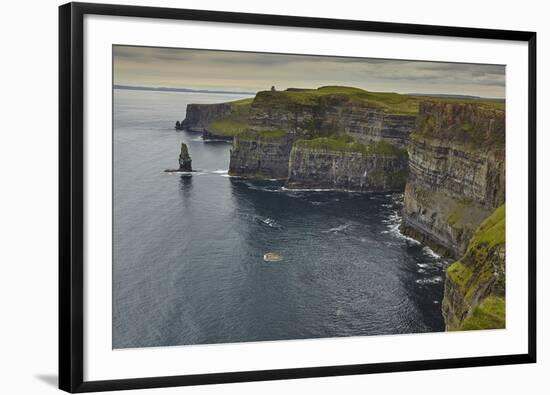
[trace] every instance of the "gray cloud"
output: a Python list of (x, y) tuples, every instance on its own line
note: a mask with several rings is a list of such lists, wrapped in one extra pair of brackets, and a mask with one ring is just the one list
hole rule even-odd
[(113, 46), (113, 57), (116, 83), (139, 85), (203, 88), (219, 88), (243, 90), (261, 90), (275, 84), (280, 89), (299, 86), (313, 88), (323, 85), (335, 84), (355, 86), (374, 91), (380, 91), (465, 94), (489, 97), (504, 97), (505, 85), (505, 67), (500, 65), (490, 65), (365, 58), (313, 56), (186, 49)]

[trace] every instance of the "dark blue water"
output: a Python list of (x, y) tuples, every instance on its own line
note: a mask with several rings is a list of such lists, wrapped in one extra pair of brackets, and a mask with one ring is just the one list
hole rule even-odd
[[(198, 135), (174, 131), (173, 123), (184, 118), (186, 103), (214, 103), (242, 98), (234, 95), (147, 92), (115, 90), (114, 177), (113, 347), (118, 348), (390, 334), (442, 331), (444, 327), (440, 310), (443, 288), (443, 261), (421, 245), (398, 234), (402, 195), (288, 191), (276, 182), (254, 182), (227, 177), (230, 143), (204, 143)], [(191, 177), (162, 172), (167, 168), (176, 168), (181, 141), (188, 145), (196, 173)], [(264, 262), (263, 255), (272, 251), (283, 256), (280, 262)]]

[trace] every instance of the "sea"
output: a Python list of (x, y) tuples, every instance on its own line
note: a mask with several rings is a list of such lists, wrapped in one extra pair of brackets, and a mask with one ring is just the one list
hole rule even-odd
[[(201, 134), (174, 130), (175, 121), (185, 119), (186, 105), (192, 103), (217, 103), (240, 99), (248, 96), (235, 94), (122, 90), (114, 89), (113, 166), (113, 349), (126, 348), (267, 341), (352, 336), (399, 335), (443, 331), (444, 324), (441, 313), (445, 261), (427, 247), (399, 233), (403, 194), (360, 193), (287, 189), (278, 181), (254, 181), (228, 176), (231, 143), (220, 141), (203, 141)], [(181, 142), (188, 146), (194, 172), (189, 174), (163, 172), (177, 167)], [(265, 261), (264, 256), (270, 253), (279, 259)]]

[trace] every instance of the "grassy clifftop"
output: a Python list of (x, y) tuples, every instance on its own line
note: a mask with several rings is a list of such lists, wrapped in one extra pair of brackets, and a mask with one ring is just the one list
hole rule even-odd
[(342, 86), (325, 86), (315, 89), (288, 89), (284, 91), (266, 91), (258, 92), (256, 99), (260, 102), (265, 103), (281, 103), (286, 102), (294, 104), (314, 106), (332, 98), (340, 98), (349, 100), (351, 103), (367, 105), (384, 110), (385, 112), (397, 115), (415, 115), (419, 113), (419, 106), (422, 101), (429, 100), (441, 103), (474, 103), (485, 108), (504, 109), (504, 102), (499, 100), (460, 98), (433, 96), (423, 96), (405, 95), (392, 92), (377, 92), (367, 91), (359, 88)]
[[(274, 108), (284, 108), (290, 111), (300, 106), (313, 109), (318, 112), (322, 112), (327, 105), (334, 104), (345, 107), (356, 105), (365, 106), (381, 110), (392, 115), (414, 116), (425, 113), (421, 104), (428, 99), (430, 103), (462, 106), (471, 105), (482, 110), (503, 112), (504, 102), (492, 100), (404, 95), (391, 92), (373, 92), (354, 87), (338, 86), (325, 86), (315, 89), (297, 89), (293, 88), (282, 91), (259, 91), (254, 98), (243, 99), (228, 103), (232, 108), (232, 112), (223, 118), (217, 119), (209, 123), (208, 128), (214, 133), (225, 136), (237, 136), (252, 128), (249, 124), (249, 117), (252, 107), (269, 109)], [(460, 130), (473, 136), (485, 134), (484, 124), (475, 123), (476, 116), (469, 116), (473, 119), (466, 119), (457, 126)], [(439, 124), (434, 119), (438, 118), (425, 115), (420, 125), (417, 135), (427, 135), (432, 134)]]
[(443, 308), (449, 330), (484, 329), (503, 328), (505, 324), (505, 293), (504, 289), (505, 277), (505, 204), (495, 210), (493, 214), (482, 223), (472, 238), (464, 257), (448, 267)]
[(340, 86), (326, 86), (316, 89), (294, 89), (283, 91), (265, 91), (259, 93), (259, 98), (264, 101), (286, 101), (294, 104), (315, 106), (323, 103), (323, 101), (333, 99), (344, 99), (356, 104), (363, 104), (372, 106), (394, 114), (413, 115), (418, 112), (418, 101), (412, 97), (389, 92), (370, 92), (359, 88)]
[(417, 122), (417, 129), (410, 137), (417, 140), (434, 139), (471, 147), (475, 149), (498, 148), (504, 147), (505, 139), (505, 110), (499, 106), (504, 103), (491, 102), (437, 101), (429, 100), (421, 102)]
[(294, 146), (318, 150), (342, 152), (353, 152), (360, 153), (367, 156), (370, 155), (399, 157), (407, 158), (407, 151), (387, 142), (382, 141), (363, 144), (355, 141), (350, 135), (341, 135), (340, 136), (315, 138), (310, 140), (302, 139), (296, 141)]
[(214, 120), (208, 124), (208, 129), (217, 135), (226, 136), (239, 136), (250, 128), (248, 124), (248, 119), (250, 108), (254, 98), (247, 98), (228, 103), (231, 105), (232, 110), (230, 114), (224, 117)]

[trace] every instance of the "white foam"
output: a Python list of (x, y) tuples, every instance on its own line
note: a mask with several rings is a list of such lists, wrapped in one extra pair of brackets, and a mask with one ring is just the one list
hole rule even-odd
[(417, 263), (417, 266), (421, 268), (425, 268), (428, 267), (428, 264), (422, 263)]
[(323, 233), (337, 233), (346, 229), (350, 227), (351, 224), (347, 223), (333, 228), (328, 229), (330, 230), (323, 231)]
[(418, 284), (424, 285), (425, 284), (435, 284), (439, 283), (443, 280), (441, 276), (435, 276), (437, 277), (421, 279), (417, 279), (416, 282)]
[(422, 250), (428, 255), (429, 255), (434, 258), (438, 259), (442, 258), (440, 257), (442, 256), (436, 253), (430, 248), (428, 246), (424, 246)]

